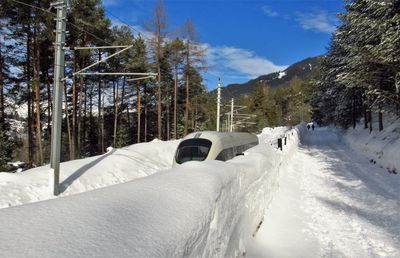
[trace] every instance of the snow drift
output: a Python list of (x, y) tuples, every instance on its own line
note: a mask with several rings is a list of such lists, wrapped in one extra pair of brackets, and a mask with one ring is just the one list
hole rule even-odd
[[(60, 170), (61, 196), (66, 196), (129, 181), (150, 175), (159, 171), (171, 168), (174, 152), (180, 141), (156, 141), (132, 145), (124, 148), (118, 149), (109, 148), (107, 154), (61, 163)], [(49, 166), (43, 166), (18, 173), (0, 173), (0, 208), (2, 208), (55, 198), (49, 188)]]
[[(385, 168), (390, 172), (400, 173), (400, 161), (399, 157), (400, 139), (400, 119), (398, 118), (389, 117), (385, 116), (384, 125), (384, 129), (381, 131), (378, 130), (378, 122), (373, 123), (374, 130), (370, 133), (369, 129), (363, 129), (363, 120), (358, 124), (355, 129), (349, 129), (344, 136), (346, 143), (353, 149), (361, 154), (366, 156), (371, 162), (376, 163)], [(372, 120), (377, 122), (377, 117)]]
[(263, 216), (266, 208), (272, 199), (278, 185), (280, 165), (284, 159), (288, 159), (298, 143), (300, 128), (280, 133), (288, 135), (288, 142), (282, 153), (269, 144), (261, 144), (245, 152), (245, 156), (239, 156), (227, 162), (216, 161), (202, 162), (188, 162), (177, 168), (153, 174), (141, 179), (85, 193), (28, 205), (18, 206), (0, 210), (0, 223), (1, 227), (0, 242), (0, 255), (7, 257), (23, 257), (30, 256), (53, 257), (85, 257), (89, 256), (116, 257), (134, 256), (139, 257), (227, 257), (238, 256), (244, 252), (244, 240), (252, 236)]

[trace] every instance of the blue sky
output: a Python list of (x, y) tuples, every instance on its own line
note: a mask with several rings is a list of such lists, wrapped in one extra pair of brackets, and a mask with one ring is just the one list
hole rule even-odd
[[(287, 66), (308, 57), (320, 55), (325, 53), (332, 33), (339, 22), (335, 14), (343, 10), (343, 0), (164, 0), (170, 32), (175, 32), (189, 17), (193, 21), (201, 42), (207, 45), (209, 49), (207, 59), (210, 67), (205, 76), (205, 85), (210, 89), (215, 88), (218, 77), (220, 77), (224, 85), (232, 83), (243, 83), (260, 75), (282, 70)], [(108, 15), (114, 24), (120, 24), (121, 20), (141, 30), (145, 21), (151, 18), (157, 0), (103, 0)], [(119, 16), (120, 20), (114, 18)]]

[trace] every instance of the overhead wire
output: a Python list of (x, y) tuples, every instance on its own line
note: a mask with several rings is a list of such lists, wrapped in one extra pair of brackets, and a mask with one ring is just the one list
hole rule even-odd
[[(79, 30), (86, 33), (96, 39), (108, 45), (112, 46), (113, 45), (91, 32), (85, 29), (80, 26), (75, 24), (70, 21), (66, 20), (66, 23)], [(134, 31), (136, 31), (139, 35), (148, 40), (150, 39), (145, 35), (144, 35), (137, 29), (116, 15), (107, 10), (105, 10), (106, 13), (119, 21), (123, 24), (129, 27)], [(45, 9), (28, 3), (17, 0), (11, 0), (9, 1), (13, 2), (26, 6), (42, 11), (54, 17), (57, 16), (52, 12), (50, 11), (50, 7), (49, 9)], [(231, 90), (225, 87), (223, 88), (229, 91)], [(233, 96), (233, 95), (230, 91), (229, 94)]]
[[(83, 32), (85, 32), (89, 35), (98, 40), (99, 40), (108, 45), (113, 45), (111, 44), (100, 37), (91, 32), (86, 30), (80, 26), (75, 24), (70, 21), (66, 20), (66, 23), (70, 25), (76, 29), (78, 29)], [(17, 0), (11, 0), (9, 1), (13, 2), (26, 6), (39, 10), (51, 15), (51, 16), (55, 17), (56, 15), (48, 9), (46, 9), (30, 4)]]
[(132, 30), (137, 32), (138, 34), (139, 35), (148, 40), (150, 39), (144, 35), (137, 29), (125, 21), (120, 18), (116, 15), (107, 10), (105, 10), (106, 14), (107, 14), (113, 17), (123, 24), (124, 25), (125, 25), (131, 28)]

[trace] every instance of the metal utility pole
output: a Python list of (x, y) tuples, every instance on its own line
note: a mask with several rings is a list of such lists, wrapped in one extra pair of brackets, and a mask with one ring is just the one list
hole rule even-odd
[(234, 109), (234, 98), (232, 98), (231, 101), (231, 117), (230, 128), (230, 132), (233, 132), (234, 114), (233, 115)]
[(229, 113), (225, 113), (227, 114), (226, 125), (226, 132), (229, 132), (230, 130), (230, 112), (227, 112)]
[(218, 80), (217, 97), (217, 121), (216, 126), (217, 128), (216, 129), (218, 133), (220, 130), (220, 112), (221, 96), (221, 86), (220, 77)]
[(50, 163), (50, 187), (53, 186), (53, 194), (56, 195), (60, 194), (59, 184), (61, 141), (62, 108), (63, 94), (63, 83), (64, 75), (65, 55), (64, 50), (66, 30), (66, 19), (67, 9), (69, 6), (69, 0), (60, 0), (50, 4), (55, 8), (57, 13), (56, 20), (56, 40), (54, 44), (55, 50), (54, 77), (53, 104), (52, 125)]

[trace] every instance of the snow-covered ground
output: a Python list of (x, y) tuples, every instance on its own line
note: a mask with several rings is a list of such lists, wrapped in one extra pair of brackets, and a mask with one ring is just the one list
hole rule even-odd
[[(283, 127), (273, 129), (267, 128), (259, 135), (260, 145), (229, 161), (188, 162), (170, 170), (173, 154), (178, 142), (156, 142), (134, 145), (126, 148), (112, 150), (106, 155), (64, 163), (63, 197), (35, 203), (30, 202), (52, 198), (47, 187), (47, 167), (16, 174), (0, 174), (0, 199), (5, 207), (10, 205), (15, 207), (0, 209), (0, 257), (197, 257), (326, 257), (400, 257), (400, 176), (387, 172), (386, 168), (370, 162), (368, 158), (349, 148), (341, 131), (330, 128), (318, 128), (314, 131), (307, 131), (304, 124), (292, 129)], [(287, 136), (287, 144), (282, 151), (276, 149), (277, 137)], [(261, 220), (263, 224), (256, 234), (256, 229)]]
[(357, 125), (355, 129), (350, 129), (346, 132), (345, 137), (346, 142), (351, 148), (364, 155), (373, 163), (377, 163), (377, 166), (381, 166), (391, 172), (400, 173), (400, 118), (395, 118), (385, 114), (384, 117), (384, 127), (382, 131), (378, 130), (377, 117), (373, 117), (373, 131), (370, 133), (369, 129), (364, 129), (363, 121)]
[[(314, 131), (305, 131), (303, 138), (303, 144), (289, 162), (283, 164), (280, 182), (280, 190), (265, 214), (265, 221), (256, 237), (246, 243), (247, 257), (400, 257), (400, 176), (388, 173), (386, 169), (370, 163), (366, 157), (360, 155), (345, 144), (340, 135), (334, 130), (326, 128), (319, 128)], [(400, 150), (400, 146), (396, 145), (398, 154)], [(356, 137), (355, 141), (362, 141)]]
[[(269, 144), (261, 144), (245, 152), (245, 156), (239, 156), (229, 161), (188, 162), (177, 168), (160, 172), (129, 182), (87, 192), (27, 205), (21, 205), (0, 210), (0, 257), (25, 257), (29, 256), (52, 257), (86, 257), (90, 256), (111, 257), (188, 257), (235, 257), (245, 252), (244, 246), (245, 238), (251, 238), (277, 188), (279, 171), (283, 156), (296, 148), (297, 130), (293, 130), (288, 144), (282, 152)], [(286, 132), (288, 128), (278, 128), (270, 135), (280, 135)], [(155, 159), (160, 157), (153, 154)], [(16, 198), (8, 195), (9, 199)]]
[[(121, 149), (110, 149), (106, 154), (88, 158), (61, 163), (60, 174), (61, 192), (61, 197), (121, 183), (150, 175), (159, 171), (171, 168), (174, 152), (180, 141), (154, 141), (149, 143), (144, 143), (132, 145)], [(0, 173), (0, 208), (2, 208), (55, 198), (48, 186), (50, 181), (49, 166), (44, 166), (25, 171), (20, 173)]]

